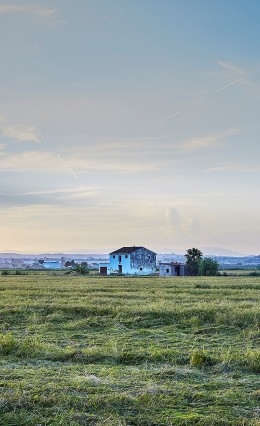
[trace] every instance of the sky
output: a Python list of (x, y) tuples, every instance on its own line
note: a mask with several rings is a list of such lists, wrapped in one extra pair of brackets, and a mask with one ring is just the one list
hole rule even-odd
[(184, 252), (192, 246), (220, 255), (227, 250), (243, 254), (260, 254), (260, 214), (259, 176), (260, 172), (260, 2), (251, 0), (0, 0), (0, 46), (1, 56), (0, 79), (0, 252), (13, 251), (21, 253), (64, 252), (109, 252), (124, 246), (144, 246), (158, 253)]

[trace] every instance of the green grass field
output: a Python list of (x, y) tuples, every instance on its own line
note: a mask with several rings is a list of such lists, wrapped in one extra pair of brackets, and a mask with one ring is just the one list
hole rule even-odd
[(72, 426), (81, 425), (138, 425), (142, 426), (165, 425), (260, 425), (260, 277), (168, 278), (86, 277), (32, 274), (23, 276), (7, 275), (0, 278), (0, 425), (18, 426), (27, 425), (37, 426), (52, 425)]

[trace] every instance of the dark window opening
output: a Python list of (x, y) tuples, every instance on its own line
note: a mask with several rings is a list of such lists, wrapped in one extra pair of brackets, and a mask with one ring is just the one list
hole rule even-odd
[(166, 269), (166, 273), (169, 273), (169, 269)]

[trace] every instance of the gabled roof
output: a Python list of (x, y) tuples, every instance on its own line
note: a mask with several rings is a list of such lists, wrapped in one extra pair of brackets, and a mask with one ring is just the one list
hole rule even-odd
[[(148, 250), (145, 247), (141, 246), (134, 246), (130, 247), (123, 247), (117, 250), (110, 253), (111, 254), (129, 254), (135, 251), (141, 249), (143, 249)], [(151, 251), (150, 249), (149, 251)]]
[(139, 249), (144, 248), (144, 247), (137, 246), (134, 246), (130, 247), (123, 247), (110, 253), (111, 254), (128, 254), (133, 252)]

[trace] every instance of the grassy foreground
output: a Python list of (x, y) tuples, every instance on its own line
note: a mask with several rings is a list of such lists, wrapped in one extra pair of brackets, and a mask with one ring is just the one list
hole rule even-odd
[(260, 425), (260, 277), (164, 278), (89, 277), (41, 275), (15, 276), (0, 276), (0, 425), (7, 426), (81, 425), (112, 426), (138, 425), (142, 426), (165, 425)]

